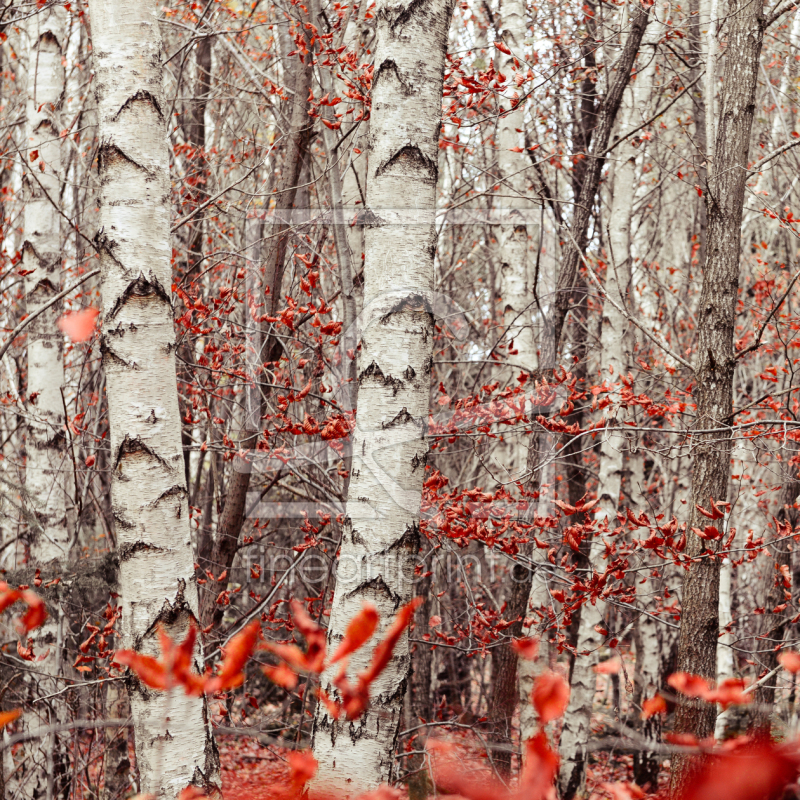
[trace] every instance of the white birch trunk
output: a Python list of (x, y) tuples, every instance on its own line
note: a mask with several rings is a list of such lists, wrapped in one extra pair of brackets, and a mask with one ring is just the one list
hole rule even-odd
[[(112, 501), (118, 541), (123, 614), (122, 635), (124, 646), (157, 654), (156, 627), (160, 623), (173, 638), (184, 636), (190, 620), (199, 614), (187, 509), (175, 365), (170, 252), (170, 181), (157, 2), (153, 0), (91, 0), (101, 150), (99, 158), (101, 231), (97, 239), (101, 254), (103, 311), (102, 346), (111, 429)], [(171, 799), (191, 783), (211, 794), (218, 792), (218, 757), (203, 699), (186, 697), (180, 689), (165, 694), (153, 692), (134, 681), (130, 692), (141, 792)]]
[[(425, 438), (434, 329), (431, 302), (435, 246), (434, 215), (442, 86), (452, 0), (430, 0), (420, 3), (384, 1), (378, 4), (372, 103), (367, 204), (370, 225), (365, 232), (364, 318), (358, 368), (358, 417), (353, 443), (353, 467), (328, 637), (329, 647), (336, 648), (350, 620), (368, 600), (378, 608), (381, 621), (373, 641), (351, 658), (350, 676), (363, 669), (376, 641), (383, 636), (397, 609), (411, 600), (415, 562), (419, 547), (419, 510), (427, 449)], [(349, 796), (368, 791), (391, 778), (395, 747), (410, 667), (408, 640), (404, 634), (385, 670), (371, 686), (371, 706), (358, 721), (332, 720), (322, 703), (317, 706), (312, 748), (320, 767), (310, 787), (312, 795), (338, 793)], [(323, 676), (322, 688), (335, 698), (331, 671)]]
[[(28, 272), (24, 279), (26, 310), (31, 315), (62, 289), (61, 216), (59, 212), (63, 177), (61, 164), (60, 113), (64, 93), (65, 73), (62, 61), (66, 47), (65, 32), (66, 10), (60, 5), (53, 5), (28, 18), (29, 64), (27, 102), (27, 150), (24, 154), (26, 202), (24, 208), (23, 269)], [(67, 556), (69, 542), (66, 509), (65, 477), (71, 470), (66, 448), (62, 391), (64, 385), (63, 336), (56, 325), (61, 306), (56, 304), (39, 316), (27, 329), (28, 390), (25, 486), (36, 520), (31, 522), (31, 561), (42, 563)]]
[[(536, 345), (531, 323), (531, 305), (533, 296), (529, 288), (528, 267), (532, 238), (537, 232), (532, 219), (536, 206), (528, 197), (528, 180), (525, 169), (532, 169), (528, 155), (511, 151), (524, 144), (525, 117), (525, 104), (522, 102), (498, 120), (498, 162), (501, 180), (500, 191), (502, 198), (499, 204), (503, 218), (499, 232), (499, 249), (500, 261), (499, 288), (504, 330), (504, 343), (517, 354), (508, 353), (508, 361), (533, 371), (536, 363)], [(526, 10), (523, 0), (504, 0), (502, 5), (503, 33), (502, 39), (513, 53), (508, 55), (498, 51), (498, 71), (510, 78), (515, 73), (513, 52), (520, 56), (525, 50), (523, 42), (526, 37)], [(518, 439), (518, 446), (514, 448), (515, 456), (511, 464), (512, 476), (516, 478), (525, 470), (527, 455), (527, 440)], [(513, 107), (512, 97), (517, 94), (514, 82), (510, 81), (511, 88), (507, 89), (502, 104), (507, 110)]]
[[(733, 622), (732, 611), (732, 590), (733, 568), (729, 558), (724, 558), (720, 570), (719, 603), (719, 627), (722, 632), (717, 644), (717, 684), (728, 678), (734, 677), (734, 662), (732, 645), (734, 638), (733, 631), (726, 631), (725, 627)], [(714, 735), (717, 740), (721, 740), (726, 728), (728, 713), (725, 709), (718, 714), (716, 722)]]

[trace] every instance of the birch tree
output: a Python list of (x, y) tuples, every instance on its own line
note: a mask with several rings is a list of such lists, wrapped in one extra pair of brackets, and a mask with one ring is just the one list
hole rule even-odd
[[(442, 84), (453, 1), (429, 0), (421, 4), (385, 0), (378, 5), (366, 198), (370, 225), (365, 232), (365, 270), (364, 307), (358, 368), (358, 416), (353, 438), (353, 465), (348, 494), (346, 519), (328, 634), (329, 647), (335, 647), (344, 635), (346, 626), (365, 600), (373, 603), (381, 614), (377, 639), (387, 628), (396, 610), (411, 599), (415, 562), (420, 545), (419, 510), (427, 449), (425, 438), (432, 351), (433, 324), (431, 299), (435, 242), (433, 219), (437, 185)], [(409, 674), (409, 648), (405, 634), (374, 686), (372, 706), (358, 722), (335, 721), (320, 702), (314, 723), (313, 752), (320, 765), (311, 787), (312, 795), (336, 790), (348, 796), (377, 787), (392, 776), (394, 752)], [(365, 666), (370, 647), (351, 660), (351, 673)], [(322, 689), (336, 697), (332, 673), (322, 679)]]
[[(97, 238), (102, 270), (103, 325), (101, 337), (111, 430), (112, 502), (117, 533), (122, 601), (122, 638), (125, 646), (157, 654), (157, 628), (161, 626), (174, 638), (181, 639), (199, 613), (187, 508), (175, 365), (175, 337), (171, 296), (169, 169), (165, 116), (168, 112), (162, 82), (162, 54), (157, 3), (147, 0), (130, 4), (121, 0), (91, 0), (101, 149), (99, 161), (101, 230)], [(134, 680), (130, 694), (141, 791), (170, 799), (191, 783), (211, 793), (218, 791), (218, 757), (203, 699), (186, 697), (180, 689), (158, 694)]]
[[(22, 245), (26, 310), (32, 315), (62, 289), (61, 206), (63, 179), (61, 160), (61, 108), (64, 92), (65, 72), (62, 60), (65, 54), (65, 8), (54, 4), (31, 16), (26, 23), (30, 51), (27, 98), (26, 202), (24, 208), (24, 239)], [(66, 505), (66, 477), (69, 472), (65, 432), (63, 337), (58, 328), (59, 305), (55, 304), (39, 315), (28, 328), (28, 422), (26, 434), (26, 488), (35, 518), (31, 528), (31, 556), (39, 564), (66, 557), (69, 544)]]

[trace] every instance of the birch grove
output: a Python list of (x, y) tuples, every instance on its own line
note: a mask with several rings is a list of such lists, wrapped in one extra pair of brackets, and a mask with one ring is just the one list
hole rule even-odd
[(791, 798), (800, 780), (798, 423), (800, 65), (796, 0), (641, 1), (239, 0), (9, 0), (0, 6), (0, 498), (0, 709), (3, 795), (16, 800), (237, 797), (529, 799)]

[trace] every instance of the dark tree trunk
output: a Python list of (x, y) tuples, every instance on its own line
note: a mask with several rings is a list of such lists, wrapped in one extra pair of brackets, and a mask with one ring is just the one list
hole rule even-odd
[[(783, 640), (789, 625), (789, 617), (783, 607), (787, 602), (786, 594), (792, 591), (785, 587), (783, 570), (791, 570), (791, 540), (777, 541), (786, 537), (786, 529), (775, 528), (775, 540), (769, 548), (774, 560), (775, 570), (769, 576), (770, 582), (764, 603), (765, 614), (761, 617), (760, 636), (756, 641), (758, 650), (757, 661), (763, 675), (778, 667), (779, 650), (775, 648)], [(765, 683), (757, 687), (754, 694), (754, 706), (755, 712), (752, 726), (755, 736), (770, 739), (774, 717), (775, 679), (768, 679)], [(791, 472), (786, 476), (781, 495), (781, 507), (776, 517), (780, 523), (787, 523), (793, 531), (800, 520), (800, 513), (795, 506), (800, 490), (800, 479), (796, 468), (789, 466), (786, 458), (787, 469)], [(796, 455), (798, 449), (796, 441), (787, 441), (787, 451)]]
[[(270, 230), (264, 230), (262, 255), (264, 266), (264, 291), (266, 295), (266, 313), (271, 316), (279, 309), (286, 253), (292, 221), (286, 211), (294, 207), (300, 174), (310, 138), (311, 122), (307, 112), (307, 100), (311, 83), (310, 62), (302, 63), (298, 58), (292, 83), (290, 127), (282, 154), (281, 174), (274, 194), (276, 215)], [(230, 568), (237, 553), (252, 469), (250, 457), (237, 455), (233, 462), (233, 470), (228, 483), (224, 505), (219, 521), (211, 558), (215, 571), (221, 572)], [(249, 408), (245, 425), (239, 436), (240, 449), (247, 451), (254, 450), (260, 434), (260, 413), (258, 408)], [(205, 594), (202, 609), (202, 622), (204, 627), (217, 623), (222, 619), (223, 610), (212, 593)], [(259, 358), (260, 364), (280, 359), (281, 345), (275, 336), (267, 336)]]
[(555, 368), (564, 322), (571, 307), (579, 263), (588, 243), (588, 231), (596, 195), (610, 140), (625, 89), (629, 82), (631, 73), (649, 17), (650, 6), (640, 6), (633, 20), (621, 55), (616, 67), (616, 75), (610, 82), (610, 87), (597, 112), (597, 122), (589, 149), (585, 159), (586, 167), (569, 234), (564, 245), (564, 256), (558, 278), (552, 316), (550, 323), (551, 330), (546, 331), (540, 349), (540, 371), (545, 372)]
[[(697, 317), (698, 333), (695, 360), (695, 399), (697, 407), (697, 429), (718, 428), (731, 422), (732, 395), (736, 358), (733, 339), (738, 291), (741, 228), (748, 152), (755, 106), (759, 61), (764, 31), (762, 3), (743, 0), (728, 0), (728, 42), (715, 153), (706, 196), (708, 215), (708, 250)], [(718, 631), (719, 560), (704, 557), (694, 562), (684, 581), (678, 669), (712, 679), (716, 677), (716, 652)], [(710, 521), (697, 510), (698, 505), (709, 509), (710, 501), (726, 500), (730, 469), (731, 436), (729, 431), (695, 436), (692, 484), (691, 525), (703, 530)], [(716, 715), (715, 705), (681, 698), (674, 723), (676, 732), (695, 734), (700, 740), (713, 734)], [(679, 755), (672, 760), (671, 793), (678, 797), (697, 760)], [(690, 532), (686, 553), (695, 559), (707, 549), (718, 550), (719, 540), (703, 540)]]

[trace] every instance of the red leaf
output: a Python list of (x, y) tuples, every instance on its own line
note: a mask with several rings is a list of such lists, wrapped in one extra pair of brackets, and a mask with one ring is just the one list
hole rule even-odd
[(551, 671), (547, 671), (538, 676), (535, 682), (532, 694), (533, 704), (540, 718), (541, 725), (545, 725), (549, 722), (562, 716), (566, 709), (570, 693), (569, 685), (561, 675)]
[(793, 674), (800, 672), (800, 654), (794, 651), (784, 651), (779, 655), (778, 660), (782, 667), (789, 672)]
[(376, 646), (371, 663), (367, 669), (358, 677), (368, 685), (385, 669), (389, 662), (393, 651), (403, 632), (411, 622), (415, 611), (423, 602), (423, 598), (417, 597), (399, 610), (388, 630), (384, 639)]
[(10, 724), (20, 717), (22, 713), (21, 709), (17, 708), (10, 711), (4, 712), (0, 712), (0, 728), (4, 727), (9, 724)]
[(645, 793), (641, 787), (634, 783), (628, 782), (604, 782), (600, 786), (611, 796), (612, 800), (640, 800), (645, 797)]
[(670, 675), (667, 680), (668, 685), (688, 697), (703, 697), (709, 690), (709, 686), (706, 680), (699, 676), (684, 672), (677, 672)]
[(618, 674), (621, 668), (621, 661), (617, 656), (604, 662), (599, 663), (592, 668), (598, 674)]
[(496, 40), (493, 45), (501, 52), (507, 55), (511, 55), (511, 51), (502, 41)]
[(28, 605), (28, 609), (22, 618), (18, 630), (22, 633), (27, 633), (43, 624), (47, 616), (46, 606), (43, 600), (33, 592), (27, 590), (21, 593), (21, 599)]
[(59, 328), (74, 342), (82, 342), (90, 339), (94, 331), (95, 321), (100, 312), (94, 308), (87, 308), (82, 310), (68, 313), (59, 318), (58, 323)]
[(5, 610), (22, 597), (21, 591), (16, 590), (11, 590), (6, 583), (0, 581), (0, 612)]
[(642, 712), (641, 716), (644, 721), (658, 714), (665, 714), (667, 711), (667, 705), (666, 701), (661, 695), (657, 694), (652, 698), (643, 701), (642, 706)]
[(720, 683), (718, 687), (706, 693), (702, 698), (708, 702), (715, 702), (720, 704), (724, 710), (733, 705), (745, 705), (752, 702), (752, 694), (744, 694), (745, 685), (743, 680), (737, 679), (728, 679)]
[(511, 643), (513, 648), (521, 658), (528, 660), (532, 660), (537, 658), (539, 649), (539, 641), (536, 639), (528, 637), (515, 640)]
[(553, 782), (557, 773), (559, 764), (559, 756), (549, 745), (546, 734), (541, 730), (525, 742), (525, 761), (520, 777), (520, 786), (523, 791), (521, 797), (527, 800), (544, 800), (553, 796)]
[(171, 686), (163, 664), (153, 657), (139, 654), (131, 650), (117, 650), (114, 655), (114, 663), (129, 667), (146, 686), (164, 691)]
[(199, 787), (191, 785), (193, 786), (188, 786), (181, 791), (178, 797), (178, 800), (199, 800), (206, 797), (205, 792)]
[(244, 681), (243, 669), (253, 652), (261, 632), (259, 620), (253, 620), (226, 645), (224, 658), (219, 674), (209, 679), (206, 683), (205, 692), (210, 693), (235, 688), (241, 685)]
[(277, 666), (262, 666), (262, 670), (269, 680), (285, 689), (292, 690), (297, 686), (298, 680), (298, 676), (287, 664), (283, 662)]
[(703, 515), (712, 520), (718, 520), (724, 518), (724, 513), (714, 504), (714, 500), (712, 498), (711, 501), (712, 510), (709, 511), (701, 506), (696, 504), (697, 510)]
[(706, 768), (696, 775), (683, 795), (682, 800), (764, 800), (780, 797), (782, 790), (797, 778), (797, 759), (771, 743), (749, 747), (734, 753), (714, 758)]
[(379, 622), (379, 615), (374, 605), (370, 603), (364, 603), (363, 610), (353, 618), (348, 625), (344, 637), (336, 651), (331, 659), (331, 663), (337, 662), (362, 647), (373, 634)]
[(19, 640), (16, 645), (18, 654), (24, 661), (34, 661), (33, 640), (29, 638), (27, 641), (27, 647), (23, 648), (22, 644)]
[(316, 774), (318, 765), (316, 760), (310, 752), (303, 752), (293, 751), (288, 753), (287, 757), (289, 763), (291, 784), (296, 797), (300, 797), (306, 783)]

